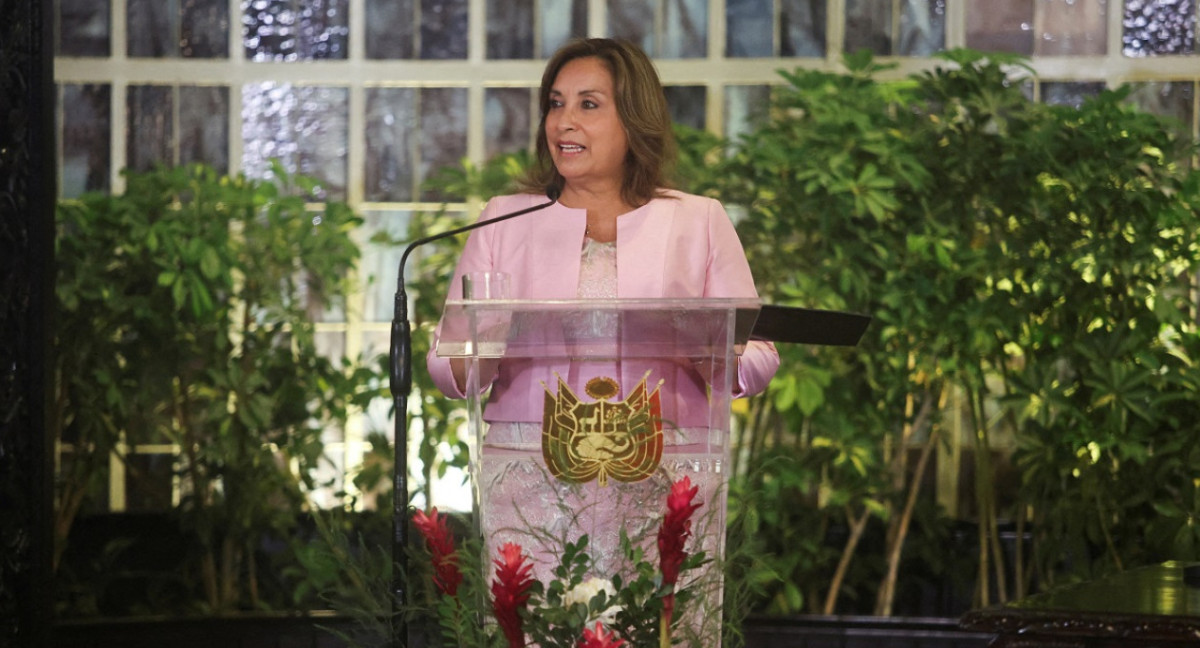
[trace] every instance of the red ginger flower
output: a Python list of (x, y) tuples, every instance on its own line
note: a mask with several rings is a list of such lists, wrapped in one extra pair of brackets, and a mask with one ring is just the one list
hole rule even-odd
[(530, 597), (529, 590), (534, 581), (530, 574), (533, 566), (523, 554), (521, 546), (510, 542), (503, 545), (500, 549), (500, 558), (493, 561), (496, 567), (495, 578), (491, 584), (494, 614), (508, 641), (509, 648), (521, 648), (526, 644), (520, 614)]
[(578, 648), (619, 648), (625, 645), (625, 641), (617, 637), (616, 632), (606, 632), (602, 623), (597, 621), (594, 633), (591, 629), (585, 628), (583, 632), (583, 639), (578, 643)]
[(422, 510), (414, 513), (413, 522), (424, 538), (431, 555), (435, 571), (434, 582), (440, 591), (454, 597), (463, 578), (458, 566), (458, 557), (455, 551), (453, 539), (447, 524), (447, 516), (439, 514), (435, 506), (428, 516)]
[(660, 566), (664, 584), (674, 585), (677, 581), (683, 563), (687, 556), (684, 546), (691, 533), (691, 516), (701, 506), (702, 502), (691, 503), (699, 489), (691, 485), (689, 477), (685, 477), (673, 484), (667, 500), (667, 513), (660, 528), (657, 539), (660, 556)]
[(670, 645), (670, 626), (674, 610), (675, 599), (673, 586), (677, 583), (682, 566), (687, 556), (685, 549), (685, 542), (691, 534), (691, 516), (701, 506), (702, 502), (691, 503), (700, 489), (692, 486), (687, 476), (673, 484), (667, 500), (667, 511), (659, 531), (657, 540), (660, 557), (660, 568), (664, 586), (671, 586), (671, 591), (664, 597), (662, 617), (660, 621), (660, 645), (665, 647)]

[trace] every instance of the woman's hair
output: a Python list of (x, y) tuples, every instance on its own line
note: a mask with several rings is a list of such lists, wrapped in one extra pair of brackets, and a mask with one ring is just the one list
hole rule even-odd
[(552, 87), (561, 69), (572, 60), (593, 57), (604, 63), (612, 76), (617, 112), (626, 134), (628, 145), (622, 185), (622, 199), (631, 206), (638, 207), (656, 197), (661, 189), (669, 186), (667, 178), (675, 162), (676, 152), (671, 120), (663, 89), (656, 71), (648, 56), (634, 44), (622, 40), (592, 38), (574, 40), (559, 49), (547, 63), (539, 91), (540, 117), (536, 140), (536, 158), (532, 167), (520, 182), (522, 190), (540, 194), (551, 186), (561, 189), (564, 181), (553, 164), (545, 129)]

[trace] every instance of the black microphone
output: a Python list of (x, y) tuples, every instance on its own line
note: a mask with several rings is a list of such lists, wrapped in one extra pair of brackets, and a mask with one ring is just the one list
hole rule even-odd
[(394, 401), (395, 417), (394, 441), (393, 526), (392, 553), (393, 563), (392, 596), (392, 647), (407, 646), (407, 624), (402, 609), (406, 603), (407, 558), (406, 554), (408, 510), (407, 499), (407, 401), (412, 389), (412, 368), (411, 329), (407, 312), (407, 297), (404, 287), (404, 269), (408, 256), (418, 246), (550, 207), (557, 202), (562, 190), (555, 184), (546, 189), (547, 202), (456, 228), (412, 241), (403, 252), (398, 267), (397, 290), (394, 301), (394, 316), (391, 329), (389, 366), (390, 390)]

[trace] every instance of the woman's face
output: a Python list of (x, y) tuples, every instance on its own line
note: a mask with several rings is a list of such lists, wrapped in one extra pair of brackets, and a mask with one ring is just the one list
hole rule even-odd
[(617, 111), (612, 76), (603, 62), (597, 57), (572, 59), (560, 69), (552, 85), (549, 95), (550, 104), (545, 123), (547, 141), (554, 164), (569, 186), (579, 189), (613, 183), (621, 185), (628, 146), (626, 133)]

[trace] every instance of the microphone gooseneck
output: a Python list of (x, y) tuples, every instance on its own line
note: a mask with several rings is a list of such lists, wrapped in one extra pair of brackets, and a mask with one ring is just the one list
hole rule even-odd
[(404, 285), (404, 272), (408, 256), (419, 246), (550, 207), (556, 203), (561, 194), (561, 188), (554, 184), (546, 188), (547, 202), (414, 240), (405, 248), (398, 265), (397, 290), (394, 300), (394, 315), (391, 328), (389, 362), (389, 383), (395, 411), (393, 489), (393, 523), (392, 556), (393, 560), (391, 638), (393, 648), (408, 646), (407, 627), (403, 609), (407, 602), (407, 524), (409, 516), (407, 478), (407, 401), (412, 389), (412, 367), (411, 326), (408, 320), (407, 296)]

